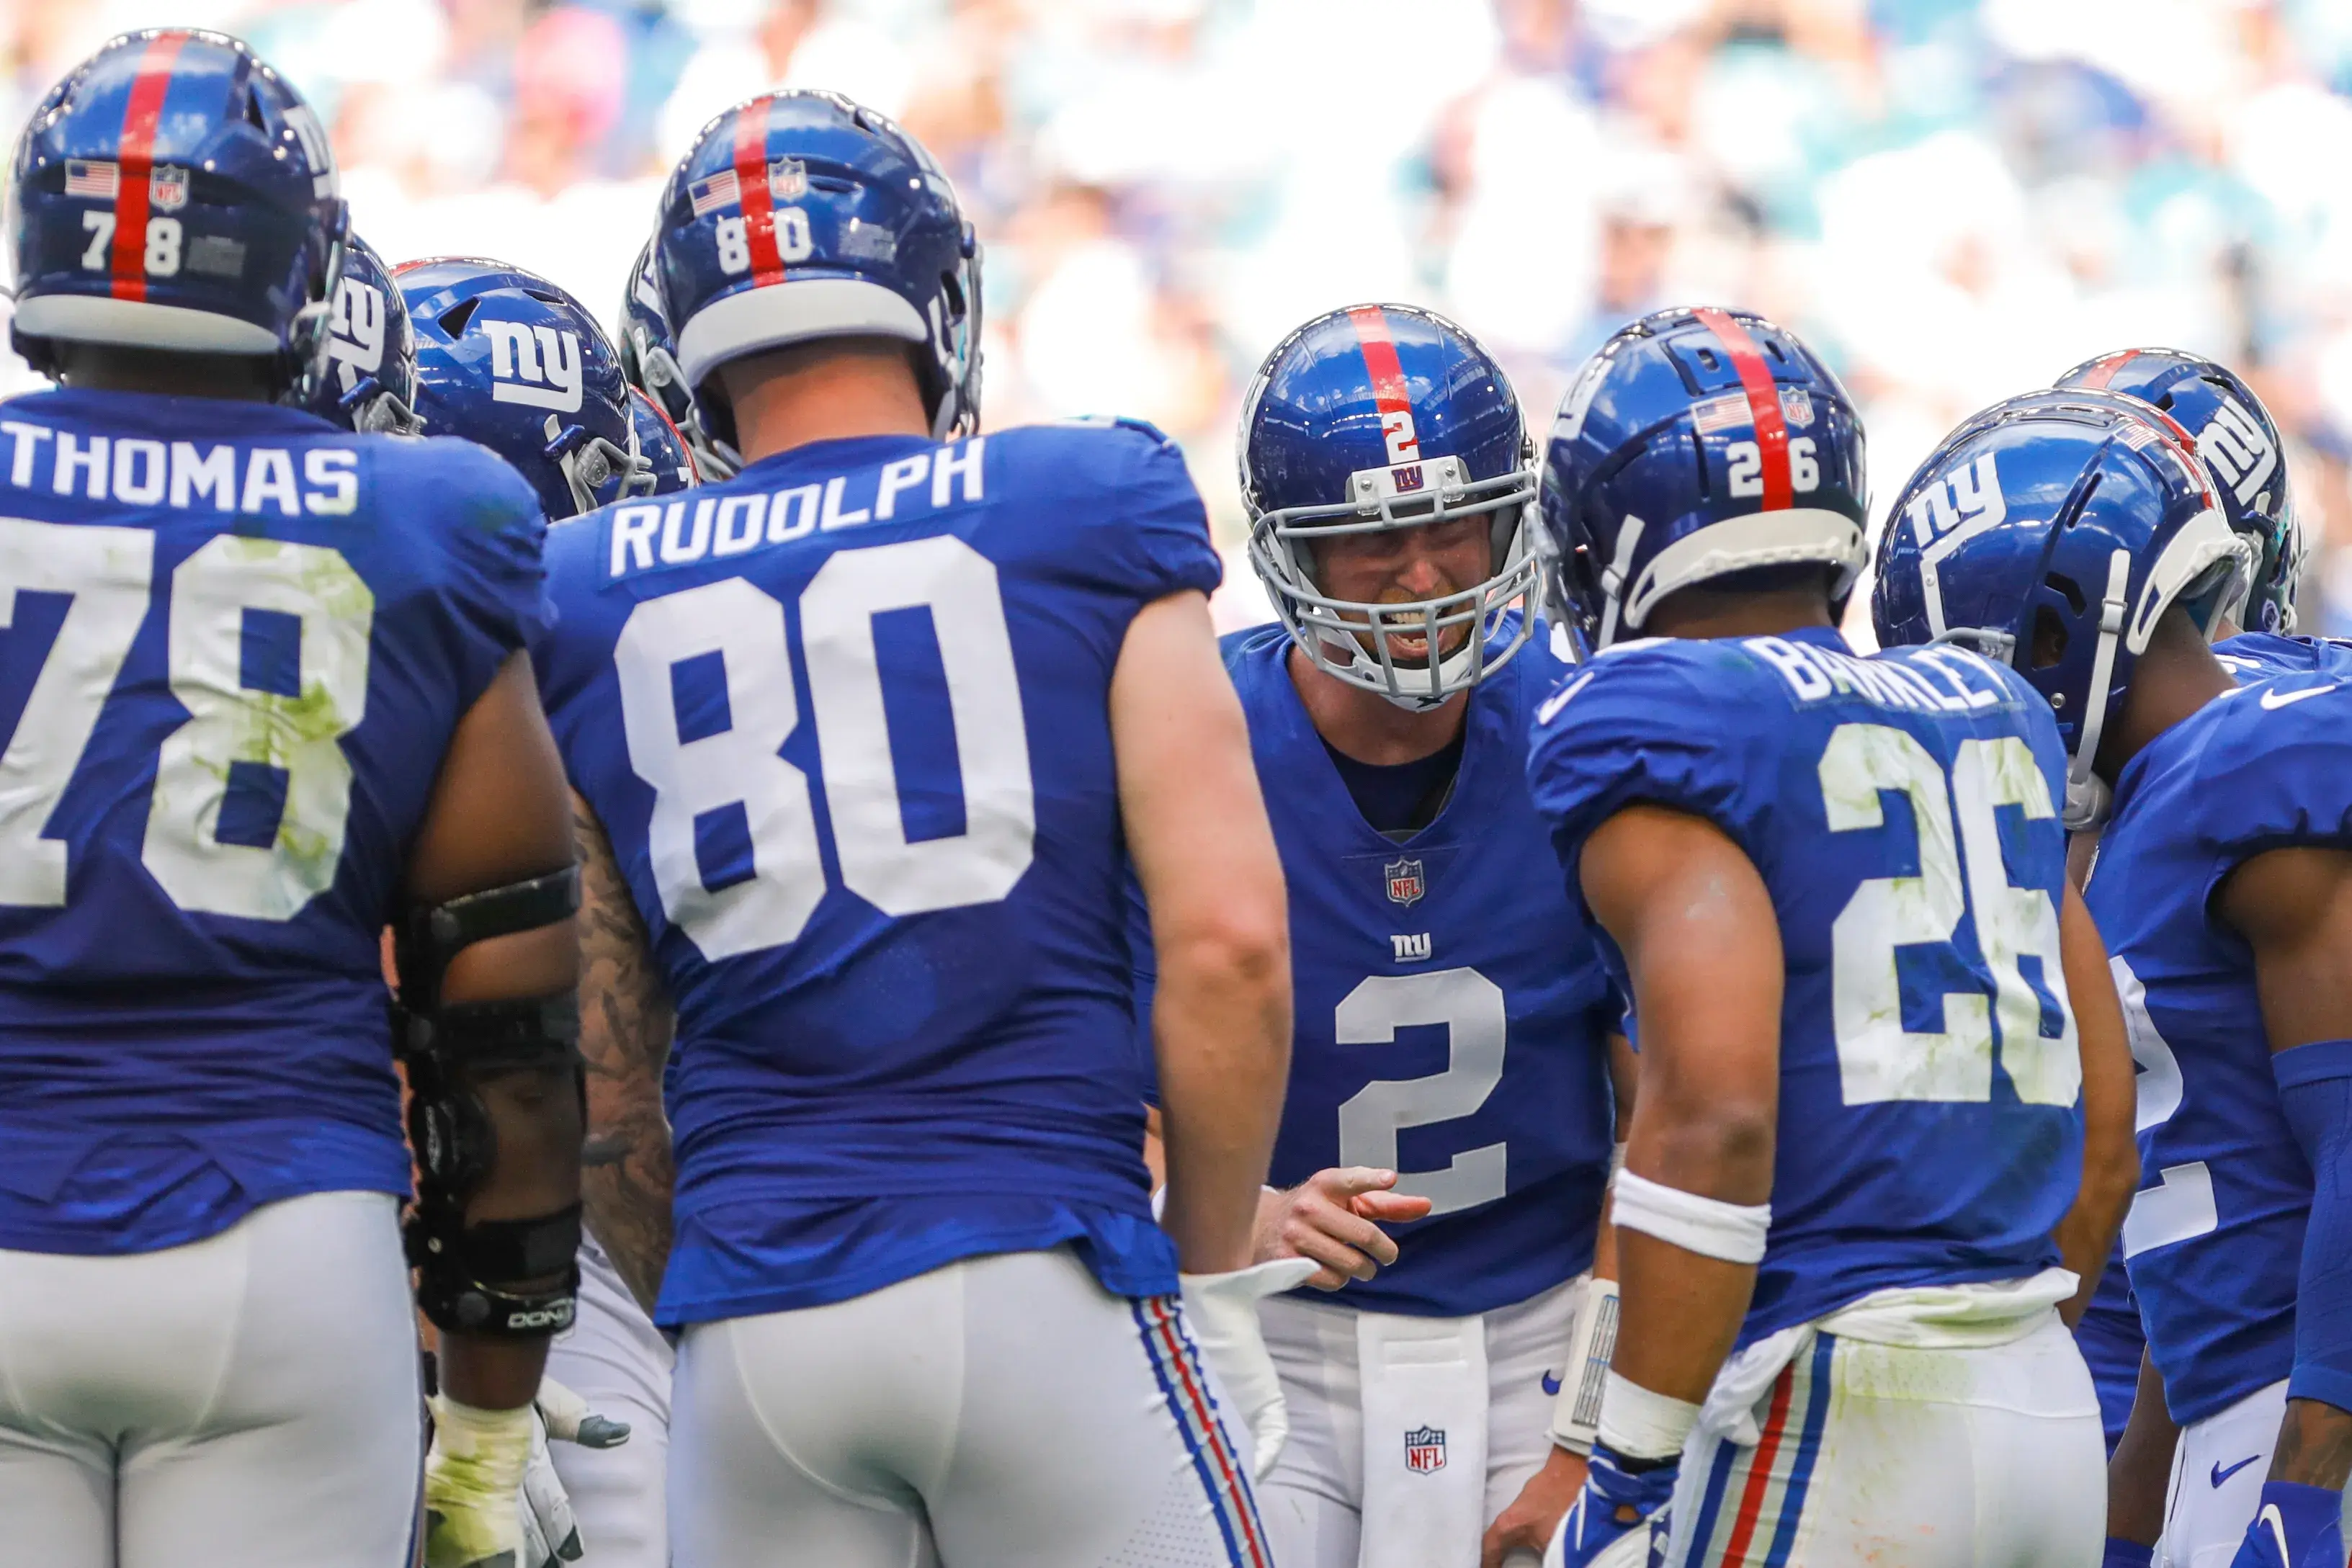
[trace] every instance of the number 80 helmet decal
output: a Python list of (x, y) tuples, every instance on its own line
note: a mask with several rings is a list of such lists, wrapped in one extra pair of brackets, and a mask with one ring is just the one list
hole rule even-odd
[[(1262, 364), (1244, 407), (1239, 445), (1241, 491), (1252, 525), (1249, 560), (1297, 645), (1324, 671), (1412, 709), (1437, 706), (1513, 657), (1532, 632), (1538, 575), (1528, 514), (1536, 488), (1531, 453), (1515, 393), (1499, 368), (1465, 330), (1432, 312), (1398, 305), (1365, 305), (1319, 315), (1285, 338)], [(1393, 533), (1475, 516), (1490, 519), (1487, 577), (1423, 601), (1375, 603), (1332, 598), (1318, 576), (1318, 545), (1339, 538)], [(1419, 639), (1423, 653), (1401, 653), (1396, 638)]]
[(922, 147), (886, 118), (830, 91), (779, 91), (727, 110), (707, 125), (670, 177), (662, 198), (651, 260), (662, 311), (674, 330), (677, 365), (713, 441), (735, 446), (732, 417), (711, 373), (728, 361), (830, 337), (891, 338), (908, 343), (935, 437), (945, 440), (978, 428), (980, 382), (979, 246), (947, 178)]
[(249, 356), (274, 361), (286, 402), (305, 402), (320, 376), (347, 222), (324, 130), (297, 93), (241, 42), (212, 32), (166, 29), (122, 35), (102, 47), (43, 99), (16, 145), (7, 187), (5, 225), (16, 285), (12, 335), (16, 350), (38, 370), (55, 372), (57, 343), (79, 342), (179, 352)]
[(1585, 645), (1597, 651), (1638, 632), (1658, 601), (1676, 590), (1738, 571), (1816, 562), (1830, 573), (1832, 603), (1843, 603), (1865, 559), (1866, 469), (1861, 423), (1839, 380), (1793, 334), (1748, 311), (1685, 307), (1654, 313), (1622, 328), (1582, 369), (1560, 408), (1548, 443), (1540, 508), (1560, 587)]

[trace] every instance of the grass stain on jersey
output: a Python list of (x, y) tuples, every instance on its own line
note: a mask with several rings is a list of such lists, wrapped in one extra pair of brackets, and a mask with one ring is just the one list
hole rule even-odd
[[(326, 890), (339, 869), (351, 789), (351, 769), (338, 742), (355, 727), (362, 715), (348, 713), (313, 664), (320, 658), (335, 656), (331, 628), (357, 624), (364, 649), (375, 612), (375, 595), (339, 551), (267, 538), (237, 538), (232, 548), (257, 578), (298, 584), (302, 624), (300, 686), (297, 695), (240, 688), (226, 710), (236, 728), (225, 758), (202, 758), (202, 764), (227, 790), (231, 763), (245, 762), (284, 769), (288, 786), (272, 847), (289, 881), (311, 894)], [(367, 672), (362, 653), (358, 677), (363, 704)], [(257, 608), (286, 609), (285, 603)]]

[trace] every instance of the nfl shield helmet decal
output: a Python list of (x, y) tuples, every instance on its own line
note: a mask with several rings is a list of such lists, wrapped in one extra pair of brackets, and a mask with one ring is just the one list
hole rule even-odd
[(1391, 901), (1401, 905), (1411, 905), (1425, 895), (1423, 862), (1417, 859), (1401, 859), (1384, 865), (1387, 896)]
[(1405, 1465), (1410, 1472), (1419, 1474), (1433, 1473), (1446, 1467), (1446, 1434), (1444, 1429), (1424, 1427), (1409, 1430), (1404, 1434)]
[(188, 198), (190, 173), (185, 167), (156, 164), (151, 171), (149, 198), (153, 209), (164, 213), (176, 212), (185, 207)]

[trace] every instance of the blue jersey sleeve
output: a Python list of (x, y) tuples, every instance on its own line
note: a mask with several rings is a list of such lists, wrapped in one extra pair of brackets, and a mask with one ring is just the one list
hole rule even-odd
[(1117, 530), (1113, 549), (1087, 555), (1123, 579), (1110, 585), (1145, 602), (1188, 589), (1212, 593), (1222, 580), (1223, 566), (1212, 542), (1206, 511), (1179, 448), (1154, 427), (1139, 421), (1118, 420), (1106, 433), (1096, 427), (1080, 427), (1071, 433), (1096, 438), (1092, 444), (1107, 449), (1099, 471), (1104, 486), (1103, 518)]
[(407, 514), (435, 517), (447, 548), (450, 566), (443, 591), (452, 613), (454, 667), (460, 675), (462, 707), (469, 707), (509, 655), (538, 644), (551, 619), (543, 557), (548, 526), (535, 494), (512, 467), (487, 449), (457, 438), (431, 438), (421, 444), (431, 461), (400, 465), (405, 492), (397, 503)]
[(2249, 686), (2221, 699), (2228, 707), (2205, 736), (2186, 807), (2205, 819), (2196, 825), (2210, 861), (2201, 897), (2208, 904), (2222, 881), (2242, 862), (2270, 850), (2305, 845), (2352, 848), (2352, 769), (2345, 766), (2347, 735), (2352, 730), (2352, 659), (2347, 656), (2337, 668), (2277, 677)]
[(1776, 768), (1759, 753), (1758, 739), (1788, 703), (1747, 675), (1742, 656), (1714, 643), (1657, 642), (1625, 645), (1573, 672), (1537, 710), (1528, 764), (1530, 789), (1538, 809), (1550, 823), (1562, 864), (1572, 879), (1583, 842), (1613, 815), (1632, 804), (1651, 803), (1696, 815), (1717, 826), (1760, 864), (1763, 857), (1756, 826)]

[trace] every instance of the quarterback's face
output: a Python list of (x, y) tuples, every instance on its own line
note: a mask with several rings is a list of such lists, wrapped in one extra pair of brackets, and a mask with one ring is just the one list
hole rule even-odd
[[(1315, 556), (1318, 585), (1328, 598), (1355, 603), (1404, 604), (1441, 599), (1477, 586), (1492, 574), (1492, 517), (1475, 514), (1423, 526), (1336, 537), (1316, 543)], [(1399, 631), (1387, 633), (1390, 659), (1400, 667), (1421, 667), (1431, 659), (1424, 632)], [(1472, 622), (1466, 620), (1442, 631), (1440, 658), (1460, 650), (1472, 632)], [(1373, 653), (1370, 632), (1358, 634), (1367, 653)]]

